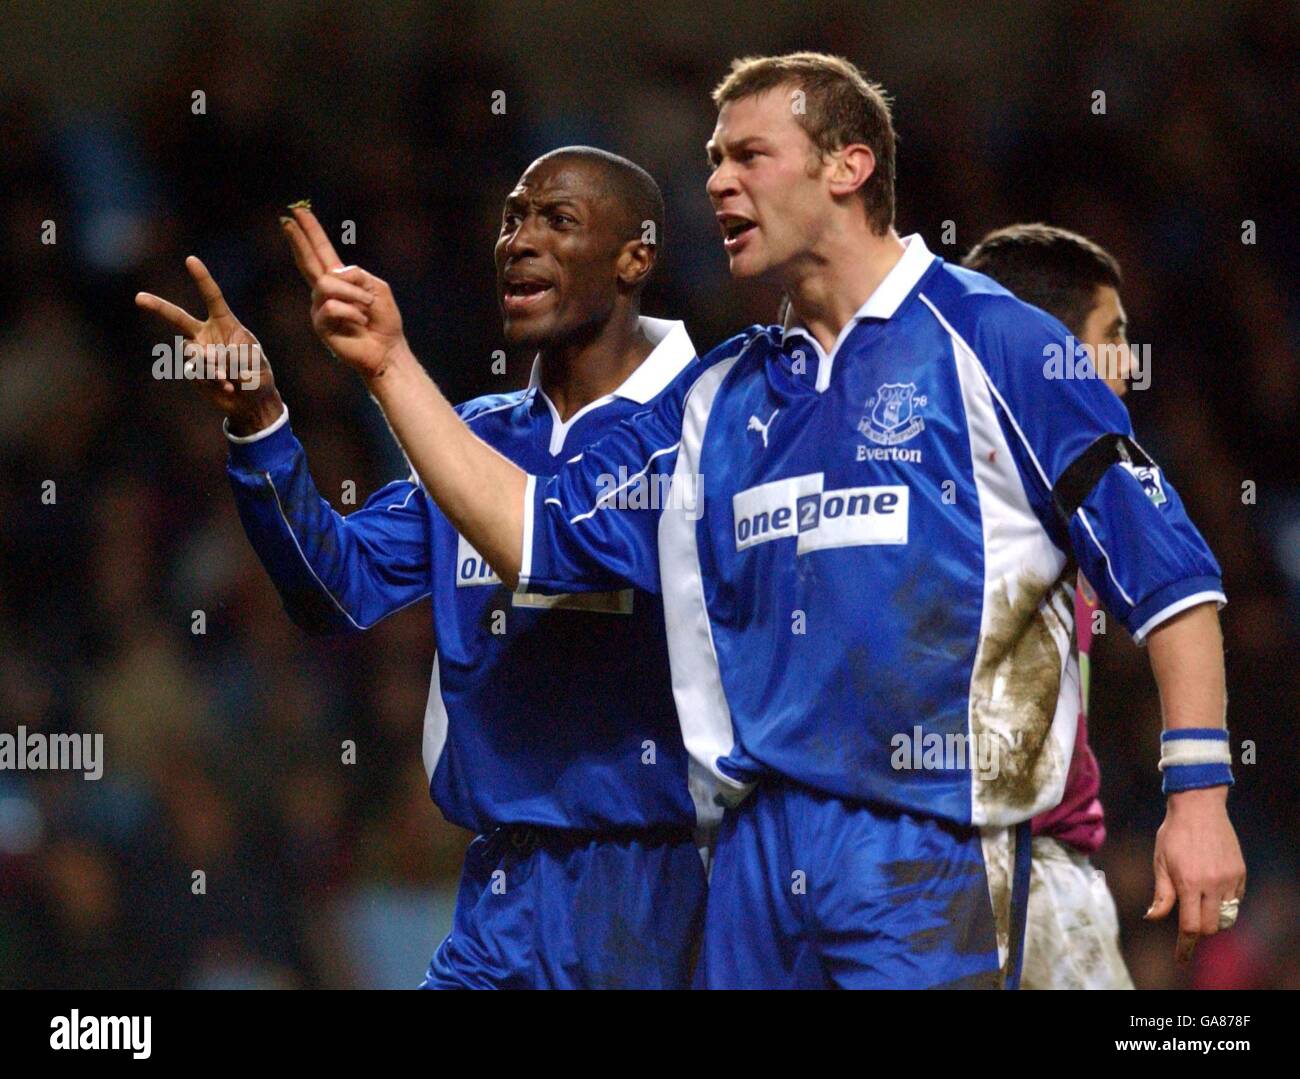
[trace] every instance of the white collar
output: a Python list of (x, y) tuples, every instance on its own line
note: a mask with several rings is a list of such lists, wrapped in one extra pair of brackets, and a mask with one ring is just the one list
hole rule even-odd
[(793, 307), (789, 313), (782, 331), (782, 346), (791, 334), (797, 334), (809, 341), (819, 359), (815, 387), (818, 392), (824, 392), (829, 386), (834, 361), (843, 342), (862, 318), (888, 319), (893, 317), (901, 304), (932, 264), (934, 258), (918, 233), (901, 239), (904, 246), (903, 255), (862, 305), (842, 328), (829, 354), (825, 354), (820, 344), (803, 325), (792, 325)]
[(684, 368), (696, 358), (696, 351), (683, 322), (640, 316), (638, 320), (641, 329), (654, 346), (652, 351), (621, 385), (610, 393), (589, 403), (565, 421), (561, 421), (555, 406), (540, 386), (540, 355), (534, 360), (528, 390), (529, 395), (536, 393), (545, 403), (553, 420), (549, 449), (553, 457), (561, 451), (569, 431), (578, 420), (589, 412), (608, 403), (615, 398), (624, 398), (638, 404), (646, 404), (663, 391)]
[[(900, 259), (852, 317), (846, 327), (863, 318), (889, 319), (895, 314), (902, 302), (929, 268), (934, 257), (919, 234), (913, 234), (901, 239), (905, 249)], [(803, 325), (793, 324), (793, 308), (790, 309), (783, 330), (783, 338), (793, 331), (812, 338)]]
[[(696, 357), (696, 351), (682, 321), (668, 320), (640, 316), (638, 322), (641, 329), (654, 346), (653, 350), (619, 387), (613, 390), (609, 396), (621, 397), (639, 404), (646, 404), (666, 388), (688, 363)], [(540, 389), (540, 355), (534, 359), (528, 390)]]

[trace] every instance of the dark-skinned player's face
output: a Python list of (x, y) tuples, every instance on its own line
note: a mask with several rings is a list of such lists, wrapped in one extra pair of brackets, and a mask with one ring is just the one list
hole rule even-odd
[(626, 220), (612, 196), (605, 193), (598, 169), (579, 160), (563, 158), (534, 162), (505, 200), (500, 233), (495, 246), (495, 266), (506, 341), (513, 346), (553, 347), (577, 338), (609, 319), (618, 295), (620, 254), (626, 241)]

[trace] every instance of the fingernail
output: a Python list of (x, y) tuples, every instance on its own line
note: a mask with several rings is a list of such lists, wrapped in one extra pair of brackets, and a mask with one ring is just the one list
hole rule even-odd
[(282, 226), (287, 226), (292, 224), (292, 218), (288, 216), (280, 215), (279, 220)]

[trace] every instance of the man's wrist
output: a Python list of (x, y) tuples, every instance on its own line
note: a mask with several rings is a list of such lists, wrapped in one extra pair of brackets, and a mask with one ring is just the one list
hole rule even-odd
[(1229, 787), (1227, 784), (1171, 792), (1167, 796), (1167, 811), (1174, 814), (1186, 811), (1198, 811), (1226, 807)]
[(394, 376), (400, 376), (419, 366), (419, 362), (410, 348), (406, 340), (403, 336), (387, 354), (383, 363), (373, 372), (364, 377), (370, 393), (375, 394), (386, 378), (390, 379)]
[(270, 395), (258, 399), (251, 409), (227, 416), (226, 430), (228, 434), (238, 438), (247, 438), (257, 434), (278, 421), (285, 411), (284, 403), (277, 390)]

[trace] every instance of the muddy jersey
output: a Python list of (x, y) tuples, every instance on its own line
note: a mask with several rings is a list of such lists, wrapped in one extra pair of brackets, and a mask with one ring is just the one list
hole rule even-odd
[(829, 354), (803, 329), (754, 326), (724, 343), (680, 377), (650, 410), (619, 425), (550, 478), (533, 477), (527, 487), (521, 588), (565, 592), (629, 583), (663, 593), (675, 697), (687, 749), (738, 797), (767, 774), (829, 794), (977, 824), (1017, 824), (1060, 802), (1076, 735), (1079, 678), (1072, 643), (1075, 560), (1108, 608), (1138, 640), (1182, 609), (1224, 599), (1218, 566), (1162, 471), (1132, 441), (1129, 417), (1058, 320), (1020, 301), (990, 279), (935, 258), (914, 235), (898, 263), (843, 329)]
[(1094, 854), (1104, 843), (1106, 833), (1104, 813), (1100, 798), (1100, 768), (1088, 740), (1088, 712), (1090, 695), (1092, 632), (1094, 614), (1100, 609), (1098, 597), (1083, 575), (1079, 573), (1074, 600), (1077, 657), (1080, 690), (1078, 723), (1074, 747), (1060, 804), (1033, 819), (1033, 835), (1053, 838), (1086, 855)]

